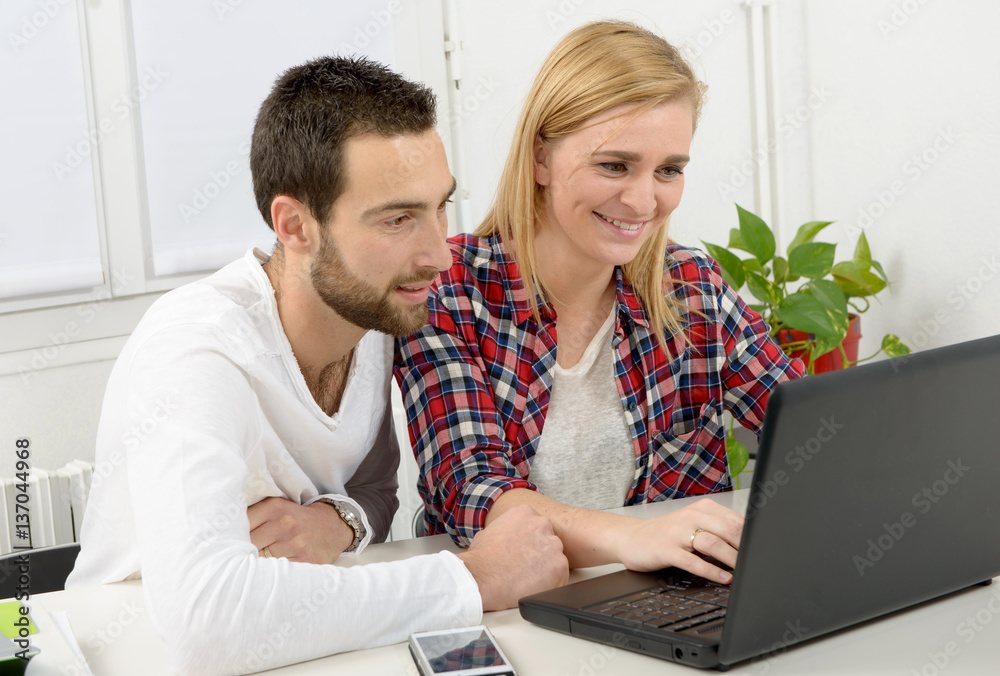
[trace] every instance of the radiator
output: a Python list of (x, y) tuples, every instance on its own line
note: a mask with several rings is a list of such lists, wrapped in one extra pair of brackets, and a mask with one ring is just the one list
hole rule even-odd
[(0, 480), (1, 497), (0, 508), (4, 513), (3, 524), (0, 528), (0, 555), (11, 553), (15, 547), (26, 547), (37, 548), (77, 542), (93, 474), (94, 464), (81, 460), (74, 460), (58, 470), (47, 470), (31, 467), (25, 492), (23, 482), (17, 477)]

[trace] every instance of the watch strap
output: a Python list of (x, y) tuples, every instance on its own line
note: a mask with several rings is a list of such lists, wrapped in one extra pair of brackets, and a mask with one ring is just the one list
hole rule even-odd
[(343, 551), (347, 552), (353, 552), (357, 550), (366, 535), (366, 530), (363, 522), (353, 505), (347, 502), (324, 498), (322, 500), (332, 505), (346, 524), (351, 527), (354, 532), (355, 537), (351, 545)]

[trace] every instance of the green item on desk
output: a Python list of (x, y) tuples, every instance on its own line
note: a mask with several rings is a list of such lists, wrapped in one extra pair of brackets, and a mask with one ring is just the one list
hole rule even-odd
[[(14, 639), (20, 636), (19, 632), (23, 625), (22, 617), (27, 619), (28, 635), (37, 633), (37, 628), (29, 615), (25, 615), (21, 613), (21, 603), (17, 601), (10, 601), (8, 602), (0, 603), (0, 634), (10, 639)], [(22, 625), (18, 626), (17, 622), (22, 622)]]
[(12, 657), (0, 660), (0, 676), (22, 676), (25, 672), (28, 661), (22, 660), (16, 657)]
[(30, 645), (26, 648), (4, 636), (0, 636), (0, 676), (23, 676), (30, 660), (40, 652), (38, 648)]

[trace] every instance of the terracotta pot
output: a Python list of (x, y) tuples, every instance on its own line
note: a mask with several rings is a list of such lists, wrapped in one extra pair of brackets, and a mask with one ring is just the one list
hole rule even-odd
[[(848, 361), (848, 367), (853, 366), (858, 358), (858, 344), (861, 337), (860, 326), (860, 315), (850, 314), (848, 330), (842, 345)], [(835, 349), (817, 357), (813, 365), (812, 372), (817, 374), (845, 368), (843, 355), (839, 349)], [(778, 332), (777, 340), (780, 345), (811, 339), (814, 335), (792, 329), (785, 329)], [(787, 356), (801, 358), (808, 368), (808, 351), (803, 349), (792, 351), (786, 350)]]

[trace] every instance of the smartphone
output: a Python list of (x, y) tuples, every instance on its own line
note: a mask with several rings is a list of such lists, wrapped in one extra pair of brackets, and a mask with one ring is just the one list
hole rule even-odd
[(472, 627), (447, 630), (413, 633), (409, 639), (409, 649), (422, 676), (516, 676), (513, 668), (486, 627), (481, 625)]

